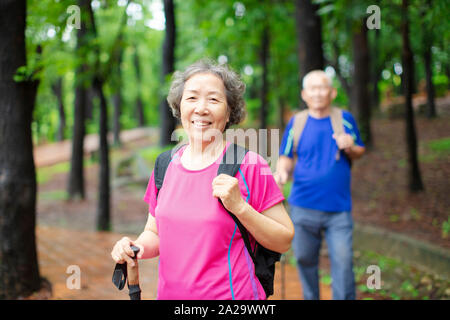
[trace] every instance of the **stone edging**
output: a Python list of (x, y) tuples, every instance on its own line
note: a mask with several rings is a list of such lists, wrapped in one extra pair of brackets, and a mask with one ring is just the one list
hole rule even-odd
[(377, 227), (364, 225), (354, 222), (353, 242), (354, 250), (369, 250), (401, 260), (403, 262), (423, 270), (438, 274), (444, 278), (450, 279), (450, 250), (440, 247), (418, 240), (412, 238), (408, 236)]

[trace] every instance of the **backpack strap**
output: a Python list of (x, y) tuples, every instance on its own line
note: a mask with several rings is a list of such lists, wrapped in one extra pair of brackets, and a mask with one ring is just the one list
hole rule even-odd
[(308, 109), (304, 109), (306, 110), (299, 111), (294, 117), (293, 127), (293, 151), (294, 157), (296, 160), (297, 154), (297, 148), (302, 134), (308, 118)]
[(155, 184), (157, 189), (157, 197), (163, 184), (164, 179), (168, 166), (176, 152), (182, 147), (186, 145), (187, 144), (180, 144), (172, 149), (164, 152), (160, 154), (157, 158), (155, 162), (154, 173)]
[[(332, 127), (333, 133), (337, 135), (344, 133), (345, 131), (343, 123), (343, 113), (341, 109), (336, 107), (332, 107), (330, 112), (330, 116)], [(336, 155), (336, 160), (340, 160), (340, 151), (338, 148)]]
[[(217, 175), (226, 174), (234, 177), (237, 173), (244, 158), (248, 151), (247, 149), (243, 147), (236, 144), (232, 143), (228, 148), (223, 157), (217, 173)], [(250, 243), (248, 232), (236, 216), (225, 208), (220, 198), (218, 200), (225, 209), (233, 219), (237, 225), (239, 229), (243, 239), (246, 247), (254, 263), (256, 263), (256, 259)]]

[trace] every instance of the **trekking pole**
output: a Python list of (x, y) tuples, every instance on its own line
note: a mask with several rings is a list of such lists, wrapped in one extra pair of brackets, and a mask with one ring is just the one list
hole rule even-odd
[(134, 254), (133, 258), (134, 264), (134, 266), (127, 265), (128, 280), (128, 284), (130, 300), (141, 300), (141, 292), (139, 284), (139, 273), (138, 266), (137, 255), (140, 249), (139, 248), (135, 246), (131, 246), (132, 251), (133, 250)]
[[(134, 266), (128, 265), (126, 262), (122, 264), (116, 264), (113, 275), (112, 281), (116, 287), (121, 291), (127, 281), (129, 292), (130, 300), (141, 300), (141, 290), (139, 284), (139, 275), (138, 266), (137, 255), (140, 249), (135, 246), (131, 246), (132, 251), (133, 249), (134, 257), (133, 255)], [(128, 276), (128, 281), (126, 280)]]

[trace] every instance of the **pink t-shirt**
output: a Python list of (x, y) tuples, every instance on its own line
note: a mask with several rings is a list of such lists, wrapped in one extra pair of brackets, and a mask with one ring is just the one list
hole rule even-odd
[[(212, 194), (212, 181), (216, 176), (223, 155), (214, 163), (203, 169), (194, 171), (184, 168), (179, 159), (186, 147), (182, 147), (174, 156), (167, 169), (163, 185), (157, 199), (153, 171), (144, 198), (149, 205), (149, 211), (155, 218), (160, 239), (159, 254), (159, 270), (157, 299), (168, 300), (198, 300), (202, 299), (219, 300), (262, 300), (266, 299), (265, 292), (254, 272), (254, 264), (249, 255), (237, 226), (221, 204)], [(285, 199), (277, 185), (264, 158), (253, 152), (249, 151), (245, 157), (236, 176), (242, 196), (256, 211), (262, 212)], [(253, 245), (255, 240), (250, 236)]]

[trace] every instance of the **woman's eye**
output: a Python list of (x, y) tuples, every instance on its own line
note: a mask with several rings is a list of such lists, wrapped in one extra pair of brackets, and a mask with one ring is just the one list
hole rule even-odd
[(188, 97), (187, 100), (195, 100), (195, 97)]
[(210, 101), (214, 102), (218, 102), (219, 101), (215, 98), (210, 98)]

